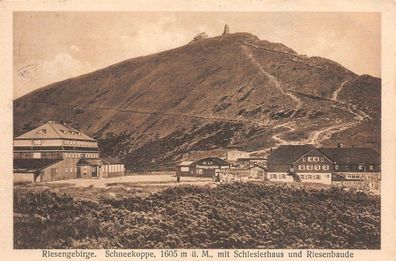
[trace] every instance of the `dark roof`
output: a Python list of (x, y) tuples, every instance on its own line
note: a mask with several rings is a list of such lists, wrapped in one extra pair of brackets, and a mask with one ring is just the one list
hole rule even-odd
[(14, 171), (33, 172), (40, 171), (54, 164), (63, 160), (64, 159), (14, 159), (13, 166)]
[(310, 145), (281, 145), (271, 153), (269, 154), (267, 162), (268, 165), (274, 165), (292, 164), (303, 155), (314, 148), (314, 146)]
[(223, 166), (227, 166), (231, 165), (230, 163), (224, 160), (217, 157), (206, 157), (208, 158), (204, 158), (194, 162), (194, 164), (197, 164), (202, 161), (211, 161), (218, 165)]
[(289, 171), (290, 169), (290, 164), (270, 164), (272, 165), (267, 165), (267, 171), (270, 172), (285, 172), (285, 173)]
[(341, 175), (336, 173), (332, 173), (332, 181), (341, 181), (345, 180), (345, 177)]
[(263, 166), (259, 166), (261, 165), (254, 164), (254, 165), (248, 168), (249, 170), (256, 167), (263, 169), (261, 170), (265, 170), (267, 169)]
[(104, 164), (122, 164), (122, 162), (120, 160), (112, 158), (100, 158), (103, 160)]
[(318, 150), (324, 154), (327, 157), (338, 164), (356, 164), (363, 163), (376, 164), (380, 164), (380, 158), (378, 153), (374, 149), (368, 148), (319, 148)]
[(91, 163), (85, 158), (80, 158), (78, 162), (77, 161), (77, 165), (91, 165)]
[(238, 158), (237, 161), (241, 161), (256, 160), (265, 160), (268, 158), (260, 157), (252, 157), (248, 158)]

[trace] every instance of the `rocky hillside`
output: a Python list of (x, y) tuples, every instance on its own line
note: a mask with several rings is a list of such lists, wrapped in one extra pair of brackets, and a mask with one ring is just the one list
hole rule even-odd
[(266, 153), (268, 148), (287, 143), (309, 143), (330, 145), (340, 142), (350, 145), (364, 145), (380, 149), (380, 79), (365, 75), (359, 76), (336, 63), (327, 59), (300, 55), (282, 44), (263, 41), (248, 33), (235, 33), (199, 40), (175, 49), (147, 56), (134, 58), (91, 73), (49, 85), (14, 101), (14, 128), (16, 136), (48, 120), (67, 121), (74, 127), (98, 139), (105, 155), (122, 158), (129, 169), (171, 168), (177, 161), (196, 151), (209, 151), (214, 149), (230, 147), (245, 149), (260, 154)]

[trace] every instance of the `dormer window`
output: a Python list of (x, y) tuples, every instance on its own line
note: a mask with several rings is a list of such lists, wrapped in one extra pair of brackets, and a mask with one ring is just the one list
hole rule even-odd
[(41, 129), (37, 131), (37, 134), (45, 134), (46, 133), (46, 129)]

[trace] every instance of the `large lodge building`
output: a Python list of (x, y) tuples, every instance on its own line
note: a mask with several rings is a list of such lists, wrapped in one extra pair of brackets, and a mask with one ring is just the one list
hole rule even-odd
[(342, 187), (351, 187), (368, 190), (380, 190), (380, 158), (377, 152), (370, 148), (345, 148), (341, 147), (331, 148), (316, 148), (311, 145), (282, 145), (272, 152), (268, 157), (266, 178), (270, 181), (291, 182), (312, 182), (325, 184)]
[(14, 138), (14, 181), (19, 182), (26, 181), (33, 182), (62, 180), (80, 178), (94, 178), (111, 177), (124, 175), (124, 165), (112, 159), (105, 159), (99, 158), (100, 151), (96, 140), (69, 126), (50, 121), (45, 124), (22, 135)]

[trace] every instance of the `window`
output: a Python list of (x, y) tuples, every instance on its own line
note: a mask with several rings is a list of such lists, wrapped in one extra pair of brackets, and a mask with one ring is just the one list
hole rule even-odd
[(307, 179), (312, 179), (312, 175), (307, 175)]
[(363, 171), (364, 166), (362, 165), (364, 164), (359, 164), (358, 169), (361, 171)]
[(349, 165), (345, 165), (344, 169), (345, 167), (345, 170), (349, 170)]
[(361, 178), (359, 174), (347, 174), (347, 178), (352, 179), (360, 179)]
[(322, 168), (324, 170), (329, 170), (329, 165), (323, 165)]
[(299, 165), (298, 168), (300, 170), (305, 170), (305, 165)]
[(316, 175), (316, 179), (319, 180), (321, 179), (320, 175)]
[(335, 170), (339, 170), (339, 165), (336, 165), (334, 166)]
[(33, 145), (41, 145), (42, 144), (42, 140), (33, 140)]
[(285, 174), (281, 174), (280, 177), (280, 179), (286, 179), (286, 175)]
[(305, 162), (306, 162), (306, 157), (303, 157), (302, 161)]
[(374, 170), (374, 166), (372, 165), (369, 166), (370, 171), (373, 171)]
[(309, 156), (308, 158), (308, 162), (313, 162), (313, 157)]
[(319, 160), (320, 160), (318, 156), (314, 156), (316, 157), (313, 157), (313, 161), (315, 162), (319, 162)]
[(302, 179), (305, 179), (305, 175), (300, 175), (301, 180)]
[(277, 179), (277, 174), (271, 174), (270, 178), (273, 179)]
[(315, 171), (316, 170), (320, 170), (321, 168), (321, 166), (317, 164), (315, 165), (314, 166)]
[(39, 152), (34, 152), (33, 154), (33, 158), (36, 159), (40, 159), (41, 157), (41, 153)]
[(325, 160), (322, 156), (320, 159), (321, 159), (321, 162), (325, 162)]
[(37, 134), (45, 134), (46, 133), (46, 129), (41, 129), (37, 131)]
[(306, 168), (308, 170), (313, 170), (313, 165), (307, 165)]

